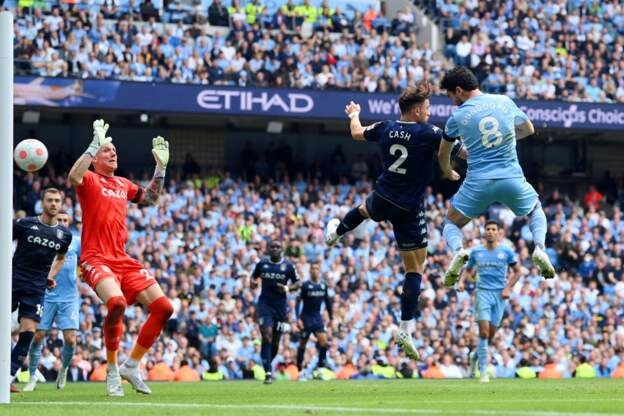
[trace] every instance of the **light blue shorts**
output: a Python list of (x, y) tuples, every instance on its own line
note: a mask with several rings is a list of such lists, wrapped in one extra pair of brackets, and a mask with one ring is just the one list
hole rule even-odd
[(504, 301), (502, 297), (502, 290), (492, 290), (476, 289), (476, 296), (475, 307), (477, 315), (477, 321), (483, 320), (488, 321), (493, 325), (498, 327), (502, 319), (504, 312)]
[(518, 178), (496, 179), (466, 179), (451, 200), (451, 205), (465, 216), (472, 219), (484, 213), (491, 204), (497, 202), (504, 204), (513, 211), (516, 216), (526, 216), (531, 212), (539, 201), (538, 195), (530, 183), (529, 184), (523, 176)]
[(43, 311), (43, 315), (38, 327), (39, 330), (49, 331), (52, 327), (53, 322), (56, 320), (57, 327), (61, 330), (79, 329), (79, 306), (77, 301), (67, 302), (48, 302), (47, 299), (44, 303)]

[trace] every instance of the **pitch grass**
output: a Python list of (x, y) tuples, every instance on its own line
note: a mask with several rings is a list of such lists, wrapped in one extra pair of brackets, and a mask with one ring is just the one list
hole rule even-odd
[(52, 383), (39, 385), (34, 393), (12, 394), (12, 404), (0, 406), (0, 415), (26, 416), (73, 415), (99, 416), (154, 415), (162, 416), (219, 415), (235, 416), (310, 415), (505, 415), (548, 416), (624, 414), (624, 380), (494, 380), (488, 384), (481, 384), (475, 380), (390, 380), (279, 382), (266, 386), (256, 381), (186, 383), (150, 383), (154, 395), (146, 396), (135, 394), (129, 385), (124, 385), (126, 396), (122, 398), (109, 398), (105, 396), (105, 386), (101, 383), (69, 384), (63, 391), (57, 391)]

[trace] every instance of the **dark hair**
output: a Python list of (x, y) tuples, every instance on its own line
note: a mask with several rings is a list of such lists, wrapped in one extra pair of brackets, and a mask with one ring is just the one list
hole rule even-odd
[(45, 189), (44, 189), (41, 194), (41, 198), (42, 200), (44, 199), (46, 194), (50, 193), (57, 194), (61, 195), (61, 191), (56, 188), (52, 187), (50, 187)]
[(408, 113), (415, 105), (421, 104), (431, 96), (432, 92), (432, 86), (428, 81), (422, 80), (412, 86), (407, 87), (401, 94), (399, 98), (399, 105), (401, 113), (404, 114)]
[(447, 72), (440, 83), (440, 87), (446, 91), (455, 92), (456, 88), (459, 87), (466, 91), (472, 91), (478, 89), (478, 80), (471, 70), (465, 67), (457, 66)]
[(495, 225), (499, 230), (501, 227), (500, 223), (498, 221), (491, 219), (486, 221), (485, 226), (486, 228), (489, 225)]

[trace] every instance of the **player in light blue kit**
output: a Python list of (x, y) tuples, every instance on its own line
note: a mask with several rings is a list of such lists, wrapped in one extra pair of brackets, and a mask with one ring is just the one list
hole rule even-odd
[(461, 228), (474, 218), (484, 213), (490, 204), (496, 202), (503, 203), (518, 216), (529, 216), (535, 247), (531, 258), (545, 279), (554, 278), (555, 271), (545, 251), (545, 240), (547, 229), (547, 221), (536, 191), (526, 180), (517, 158), (516, 141), (532, 135), (535, 131), (533, 125), (524, 112), (507, 96), (482, 93), (478, 88), (477, 79), (469, 69), (462, 67), (455, 67), (444, 76), (441, 86), (458, 107), (447, 121), (439, 153), (440, 168), (445, 176), (452, 180), (459, 180), (460, 176), (451, 168), (450, 157), (454, 141), (461, 137), (468, 152), (468, 167), (466, 179), (455, 196), (451, 200), (451, 206), (447, 214), (443, 234), (448, 246), (453, 250), (454, 256), (445, 275), (445, 285), (451, 287), (457, 280), (461, 269), (468, 259), (468, 253), (463, 247)]
[[(472, 250), (466, 267), (468, 274), (477, 274), (475, 309), (476, 309), (479, 332), (479, 338), (476, 352), (470, 353), (471, 373), (474, 374), (477, 360), (479, 365), (480, 377), (480, 382), (489, 382), (489, 377), (487, 373), (488, 359), (488, 344), (492, 341), (496, 331), (502, 319), (504, 311), (504, 300), (508, 299), (514, 286), (517, 282), (521, 274), (521, 268), (517, 261), (516, 255), (510, 247), (500, 245), (499, 241), (500, 233), (500, 226), (496, 221), (490, 220), (485, 223), (485, 236), (486, 244)], [(457, 291), (463, 291), (467, 273), (463, 273), (459, 281)], [(513, 277), (506, 283), (508, 267), (512, 267), (514, 272)]]
[[(29, 350), (29, 366), (30, 378), (23, 391), (33, 391), (36, 387), (37, 379), (36, 374), (44, 338), (55, 320), (58, 328), (63, 331), (64, 341), (62, 352), (62, 365), (56, 381), (57, 390), (65, 387), (68, 368), (75, 351), (76, 333), (79, 327), (79, 301), (76, 282), (77, 276), (77, 264), (80, 254), (81, 240), (79, 236), (74, 236), (71, 244), (66, 255), (64, 266), (56, 277), (56, 288), (46, 291), (43, 309), (43, 316)], [(60, 225), (69, 228), (71, 221), (70, 215), (62, 210), (56, 217)]]

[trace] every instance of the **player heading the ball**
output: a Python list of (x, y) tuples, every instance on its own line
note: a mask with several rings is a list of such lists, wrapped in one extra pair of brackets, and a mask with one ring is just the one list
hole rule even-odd
[[(166, 168), (169, 158), (169, 143), (160, 136), (153, 139), (153, 154), (156, 164), (154, 175), (148, 186), (143, 188), (123, 177), (115, 176), (118, 163), (117, 153), (111, 137), (106, 136), (109, 125), (100, 119), (93, 122), (93, 140), (85, 152), (75, 163), (69, 173), (69, 180), (76, 189), (78, 200), (82, 208), (83, 224), (80, 265), (83, 271), (83, 277), (107, 307), (108, 313), (104, 323), (104, 336), (107, 353), (107, 395), (112, 396), (124, 396), (120, 378), (128, 380), (137, 392), (148, 394), (152, 392), (141, 378), (138, 366), (141, 359), (159, 336), (165, 324), (173, 312), (172, 304), (148, 270), (124, 251), (128, 235), (126, 223), (128, 201), (144, 205), (155, 205), (163, 188)], [(129, 358), (122, 366), (118, 366), (118, 350), (123, 328), (122, 321), (126, 307), (138, 301), (149, 310), (148, 317), (139, 332), (138, 338)], [(94, 172), (87, 170), (93, 164)]]
[(450, 156), (453, 143), (459, 138), (463, 140), (468, 152), (468, 167), (466, 179), (452, 199), (443, 230), (444, 239), (455, 255), (445, 275), (445, 285), (451, 287), (457, 280), (461, 269), (468, 260), (469, 254), (463, 247), (461, 228), (474, 218), (484, 213), (489, 205), (495, 202), (503, 203), (518, 216), (528, 216), (530, 229), (535, 243), (532, 259), (544, 278), (554, 278), (555, 271), (545, 251), (545, 240), (547, 229), (547, 221), (536, 191), (526, 180), (518, 160), (516, 149), (516, 141), (532, 135), (535, 130), (527, 115), (507, 96), (482, 93), (478, 88), (478, 82), (474, 74), (466, 67), (455, 67), (444, 76), (440, 84), (457, 107), (446, 123), (443, 142), (440, 147), (439, 160), (441, 171), (452, 180), (458, 180), (459, 176), (451, 167)]

